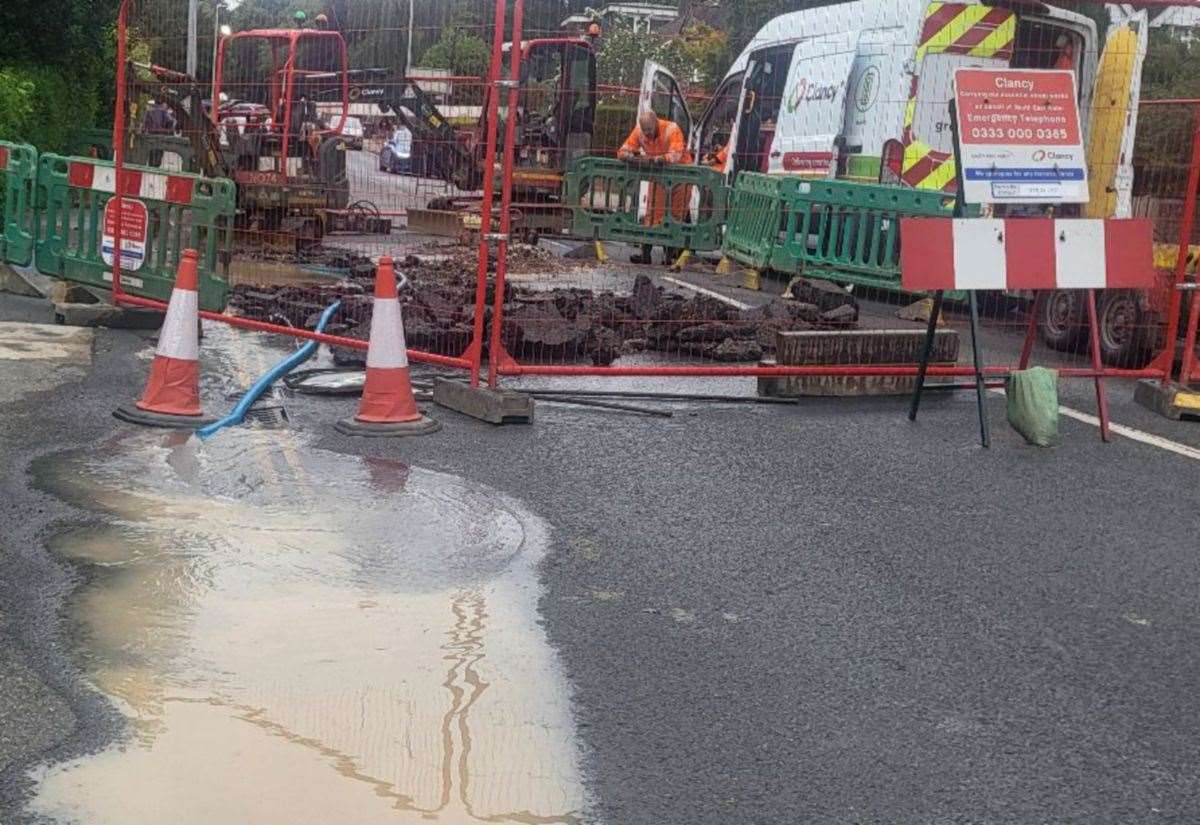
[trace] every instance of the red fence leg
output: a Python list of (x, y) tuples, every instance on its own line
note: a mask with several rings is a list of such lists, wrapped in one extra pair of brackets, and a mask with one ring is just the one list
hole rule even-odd
[(114, 230), (112, 281), (112, 299), (114, 305), (118, 305), (124, 296), (121, 272), (121, 258), (123, 213), (122, 200), (122, 181), (124, 177), (126, 86), (127, 33), (128, 8), (130, 0), (121, 0), (118, 17), (116, 82), (113, 124), (113, 143), (116, 186), (114, 195), (116, 216)]
[[(505, 141), (501, 198), (500, 233), (494, 290), (494, 301), (489, 352), (489, 386), (495, 389), (498, 385), (501, 360), (501, 335), (506, 285), (507, 257), (511, 227), (511, 213), (513, 175), (515, 158), (516, 118), (511, 116), (506, 119)], [(507, 112), (517, 112), (522, 54), (518, 44), (522, 43), (524, 0), (515, 0), (513, 11), (510, 84), (508, 92)]]
[(1189, 387), (1194, 376), (1195, 362), (1195, 350), (1197, 342), (1197, 335), (1200, 318), (1200, 293), (1193, 291), (1189, 303), (1189, 320), (1185, 343), (1185, 347), (1180, 377), (1180, 384), (1185, 388)]
[(1044, 292), (1037, 290), (1030, 312), (1030, 316), (1020, 356), (1019, 369), (1024, 370), (1028, 368), (1032, 355), (1033, 348), (1036, 341), (1039, 315), (1045, 296)]
[(1163, 373), (1162, 382), (1164, 386), (1169, 384), (1172, 376), (1182, 301), (1182, 293), (1179, 288), (1185, 281), (1188, 252), (1195, 219), (1197, 191), (1200, 186), (1200, 103), (1195, 111), (1191, 160), (1183, 213), (1180, 226), (1179, 244), (1175, 272), (1172, 284), (1173, 289), (1169, 302), (1165, 348), (1163, 356)]
[(489, 75), (486, 149), (483, 170), (483, 197), (481, 209), (480, 242), (472, 342), (465, 356), (472, 361), (471, 376), (471, 386), (479, 387), (484, 333), (484, 318), (486, 311), (486, 296), (492, 222), (492, 204), (494, 196), (494, 173), (497, 145), (497, 126), (504, 40), (504, 23), (506, 16), (506, 0), (496, 0), (494, 31), (491, 63)]

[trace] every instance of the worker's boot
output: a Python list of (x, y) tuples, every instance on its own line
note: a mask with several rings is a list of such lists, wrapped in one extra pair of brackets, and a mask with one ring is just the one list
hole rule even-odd
[(648, 245), (643, 245), (641, 248), (641, 253), (630, 257), (631, 263), (640, 264), (652, 264), (652, 246)]

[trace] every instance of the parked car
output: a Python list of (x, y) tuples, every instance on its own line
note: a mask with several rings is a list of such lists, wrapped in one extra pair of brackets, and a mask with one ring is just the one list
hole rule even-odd
[(409, 174), (413, 172), (413, 135), (407, 127), (400, 127), (395, 130), (379, 152), (379, 167), (380, 171), (396, 174)]
[[(356, 117), (346, 117), (344, 127), (339, 130), (348, 147), (352, 150), (361, 151), (364, 147), (364, 140), (365, 132), (362, 122)], [(341, 125), (341, 115), (331, 117), (329, 128), (336, 133)]]

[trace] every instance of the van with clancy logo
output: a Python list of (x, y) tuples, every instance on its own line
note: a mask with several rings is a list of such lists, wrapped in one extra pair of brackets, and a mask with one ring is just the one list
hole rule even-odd
[[(953, 193), (957, 186), (949, 111), (954, 73), (957, 68), (1069, 69), (1074, 72), (1089, 173), (1090, 203), (1065, 206), (1058, 214), (1095, 218), (1128, 217), (1132, 214), (1133, 156), (1142, 68), (1148, 41), (1148, 13), (1125, 10), (1101, 40), (1092, 18), (1033, 0), (994, 0), (990, 3), (917, 0), (857, 0), (780, 15), (763, 27), (731, 67), (705, 112), (694, 122), (676, 80), (665, 67), (649, 61), (644, 70), (641, 105), (677, 122), (689, 136), (695, 161), (723, 171), (731, 182), (743, 171), (888, 184)], [(1135, 363), (1150, 345), (1143, 339), (1149, 317), (1163, 314), (1148, 294), (1108, 289), (1099, 302), (1101, 348), (1107, 363)], [(1057, 291), (1042, 302), (1040, 324), (1043, 340), (1054, 349), (1073, 349), (1086, 333), (1081, 302), (1075, 291)]]
[[(742, 171), (840, 178), (854, 181), (896, 183), (916, 188), (953, 192), (956, 186), (949, 117), (953, 72), (960, 67), (1062, 69), (1075, 71), (1086, 139), (1101, 51), (1095, 23), (1089, 17), (1037, 2), (930, 2), (926, 0), (858, 0), (781, 15), (765, 25), (733, 64), (704, 114), (694, 122), (675, 78), (663, 66), (649, 61), (643, 74), (642, 104), (677, 122), (691, 138), (693, 155), (733, 176)], [(1148, 24), (1142, 11), (1123, 24), (1134, 29), (1137, 54), (1129, 56), (1130, 97), (1119, 105), (1132, 116), (1105, 125), (1111, 157), (1099, 189), (1121, 188), (1112, 214), (1128, 208), (1132, 178), (1132, 141)]]

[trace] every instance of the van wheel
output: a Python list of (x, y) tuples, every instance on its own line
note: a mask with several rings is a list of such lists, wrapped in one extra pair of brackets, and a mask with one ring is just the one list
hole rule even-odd
[(1042, 341), (1052, 349), (1060, 351), (1076, 351), (1085, 338), (1087, 329), (1085, 310), (1081, 294), (1072, 290), (1054, 290), (1045, 296), (1041, 304), (1039, 323), (1039, 330)]
[(1097, 310), (1101, 356), (1104, 364), (1120, 368), (1139, 369), (1149, 362), (1151, 354), (1147, 344), (1149, 331), (1146, 327), (1146, 314), (1141, 310), (1137, 293), (1131, 290), (1105, 290), (1100, 293)]

